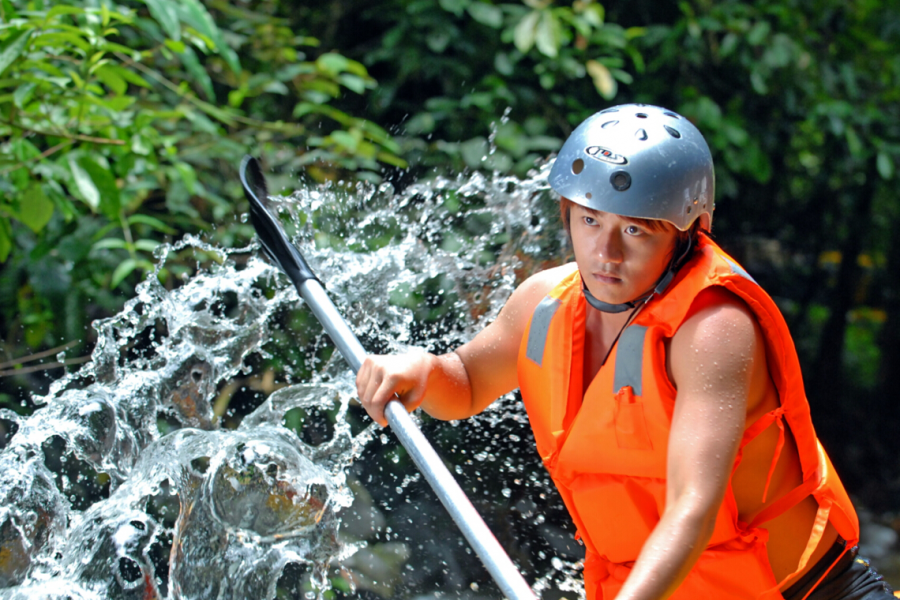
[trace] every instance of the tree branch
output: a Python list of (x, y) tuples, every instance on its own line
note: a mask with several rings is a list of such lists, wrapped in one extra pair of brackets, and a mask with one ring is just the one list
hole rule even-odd
[(0, 371), (0, 378), (17, 375), (21, 375), (39, 371), (63, 367), (69, 365), (81, 364), (91, 360), (91, 356), (83, 356), (78, 358), (68, 359), (64, 361), (51, 363), (40, 364), (29, 367), (6, 370), (7, 371)]
[(41, 160), (74, 143), (73, 139), (68, 141), (62, 142), (46, 150), (36, 157), (24, 160), (17, 164), (6, 168), (7, 169), (0, 170), (0, 175), (4, 175), (24, 166), (30, 162)]
[(106, 145), (125, 145), (125, 141), (113, 139), (96, 137), (79, 134), (72, 134), (60, 132), (49, 132), (33, 129), (4, 119), (0, 119), (0, 123), (31, 133), (48, 137), (59, 137), (67, 139), (99, 144)]
[(65, 344), (40, 352), (28, 356), (22, 357), (6, 362), (0, 364), (0, 370), (5, 369), (36, 360), (67, 350), (75, 346), (78, 342), (73, 340)]

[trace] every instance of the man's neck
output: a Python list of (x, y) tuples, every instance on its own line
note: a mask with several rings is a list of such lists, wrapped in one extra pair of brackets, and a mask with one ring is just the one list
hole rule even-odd
[(585, 390), (606, 360), (615, 341), (633, 311), (629, 311), (621, 313), (605, 313), (588, 307), (585, 322), (584, 373)]

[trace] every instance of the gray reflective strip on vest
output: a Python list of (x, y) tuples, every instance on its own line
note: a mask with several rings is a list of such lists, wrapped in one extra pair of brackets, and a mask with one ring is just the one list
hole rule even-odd
[(631, 386), (635, 395), (642, 395), (642, 374), (643, 352), (646, 330), (646, 326), (631, 325), (624, 330), (617, 343), (616, 360), (613, 387), (613, 393), (617, 393), (622, 387)]
[(559, 300), (547, 296), (539, 303), (534, 312), (531, 323), (526, 350), (526, 357), (536, 364), (539, 367), (541, 367), (548, 334), (550, 325), (553, 318), (560, 305)]
[(757, 283), (747, 271), (746, 271), (736, 263), (724, 257), (722, 257), (727, 263), (730, 267), (733, 273), (745, 278), (754, 283)]

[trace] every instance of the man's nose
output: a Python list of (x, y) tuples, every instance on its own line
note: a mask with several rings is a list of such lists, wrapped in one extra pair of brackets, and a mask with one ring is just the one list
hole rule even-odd
[(621, 240), (621, 236), (615, 231), (606, 230), (599, 232), (595, 250), (597, 255), (603, 262), (614, 263), (620, 263), (623, 257)]

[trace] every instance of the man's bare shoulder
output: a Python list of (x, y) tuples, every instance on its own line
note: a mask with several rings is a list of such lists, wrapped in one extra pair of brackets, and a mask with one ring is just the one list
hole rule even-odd
[(535, 273), (518, 286), (509, 299), (501, 314), (513, 320), (518, 328), (522, 328), (531, 316), (538, 303), (555, 287), (565, 278), (577, 270), (577, 264), (573, 262), (561, 266), (548, 269)]
[(518, 295), (526, 297), (530, 300), (534, 300), (534, 306), (565, 278), (577, 270), (577, 263), (571, 262), (560, 266), (544, 270), (534, 274), (524, 281), (515, 291), (514, 296)]
[(695, 300), (688, 316), (673, 336), (673, 342), (683, 341), (702, 350), (714, 350), (723, 348), (749, 336), (755, 339), (758, 332), (758, 324), (752, 311), (746, 303), (733, 293), (722, 287), (715, 286), (703, 290)]
[(563, 279), (577, 270), (577, 265), (574, 261), (560, 266), (547, 269), (538, 272), (532, 275), (519, 286), (521, 288), (526, 287), (541, 288), (545, 295), (554, 287), (560, 283)]
[(697, 298), (689, 315), (676, 332), (671, 341), (668, 365), (676, 387), (681, 390), (687, 380), (704, 381), (704, 389), (712, 390), (721, 387), (721, 382), (742, 380), (765, 366), (764, 340), (755, 316), (747, 304), (734, 294), (721, 287), (705, 289)]

